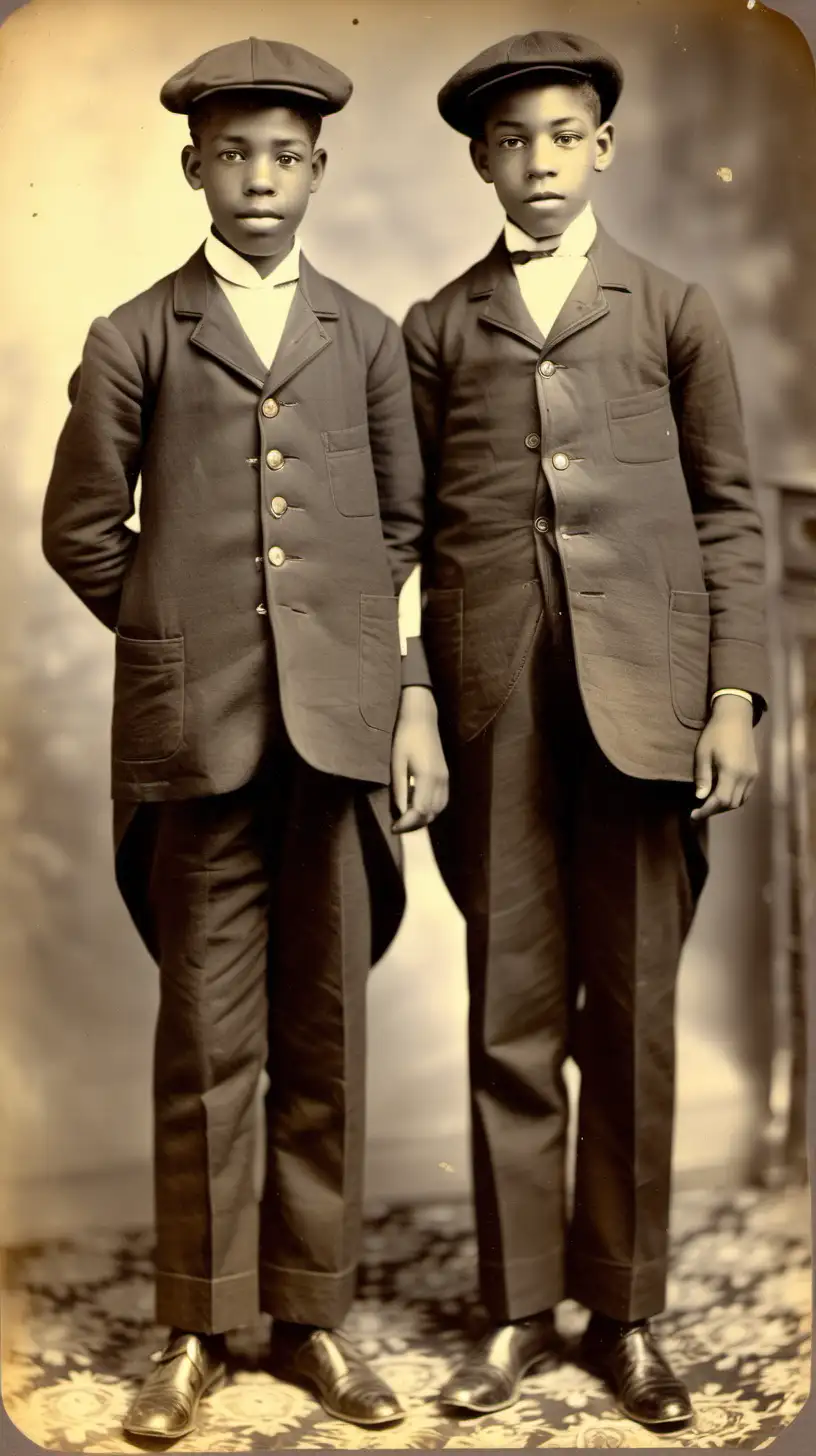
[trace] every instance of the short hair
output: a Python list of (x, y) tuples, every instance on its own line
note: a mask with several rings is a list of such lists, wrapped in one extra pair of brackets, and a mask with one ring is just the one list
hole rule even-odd
[(593, 124), (596, 128), (601, 124), (602, 106), (600, 95), (595, 85), (590, 79), (577, 77), (573, 80), (568, 75), (557, 81), (549, 82), (531, 77), (526, 81), (515, 78), (505, 85), (492, 88), (488, 96), (483, 103), (476, 119), (477, 125), (474, 129), (473, 140), (484, 140), (487, 114), (502, 97), (524, 90), (542, 89), (549, 84), (560, 84), (572, 89), (585, 105), (593, 120)]
[(312, 147), (316, 145), (321, 131), (323, 118), (320, 112), (297, 94), (280, 91), (265, 93), (257, 89), (249, 88), (235, 90), (215, 92), (194, 104), (189, 113), (188, 120), (190, 135), (194, 145), (199, 147), (201, 131), (209, 114), (219, 106), (228, 105), (231, 98), (240, 105), (259, 108), (278, 104), (285, 107), (300, 117), (306, 125)]

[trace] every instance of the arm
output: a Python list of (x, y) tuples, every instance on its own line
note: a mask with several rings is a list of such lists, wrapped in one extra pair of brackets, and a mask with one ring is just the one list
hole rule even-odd
[(713, 694), (730, 688), (752, 693), (757, 710), (763, 711), (767, 698), (767, 659), (765, 641), (765, 596), (762, 527), (750, 478), (739, 397), (732, 357), (721, 323), (707, 294), (696, 284), (688, 288), (669, 341), (669, 363), (673, 409), (678, 428), (681, 457), (695, 519), (711, 611), (710, 689)]
[(80, 367), (69, 385), (71, 409), (59, 440), (44, 503), (42, 541), (45, 558), (86, 606), (109, 628), (116, 628), (122, 587), (137, 542), (133, 532), (125, 525), (134, 510), (134, 492), (139, 473), (141, 452), (143, 383), (139, 367), (120, 331), (107, 319), (97, 319), (90, 330)]
[(696, 756), (697, 799), (701, 801), (692, 817), (699, 820), (739, 806), (748, 798), (759, 771), (751, 728), (765, 708), (767, 673), (764, 615), (764, 556), (761, 524), (750, 480), (739, 399), (732, 357), (716, 312), (704, 291), (695, 285), (687, 291), (668, 345), (673, 407), (678, 426), (681, 456), (696, 523), (711, 610), (710, 719), (698, 742)]

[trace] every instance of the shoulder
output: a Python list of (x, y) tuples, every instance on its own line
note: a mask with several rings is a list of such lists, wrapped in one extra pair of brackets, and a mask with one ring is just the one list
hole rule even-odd
[(119, 328), (126, 336), (135, 329), (143, 328), (157, 318), (165, 315), (168, 306), (172, 307), (176, 280), (182, 269), (177, 269), (160, 279), (138, 294), (114, 308), (109, 316), (111, 322)]
[(478, 297), (487, 275), (495, 269), (496, 245), (489, 254), (470, 266), (440, 288), (427, 299), (419, 300), (410, 307), (403, 322), (403, 331), (410, 357), (424, 348), (438, 348), (444, 356), (461, 346), (461, 333), (471, 301)]
[(311, 308), (320, 316), (323, 312), (329, 316), (334, 313), (341, 322), (369, 346), (378, 344), (391, 330), (396, 329), (396, 324), (383, 310), (336, 280), (321, 272), (304, 257), (301, 270), (301, 285)]
[(441, 323), (449, 312), (462, 306), (478, 287), (480, 279), (495, 249), (485, 257), (480, 259), (441, 287), (431, 296), (414, 304), (407, 318), (416, 310), (421, 310), (431, 322)]

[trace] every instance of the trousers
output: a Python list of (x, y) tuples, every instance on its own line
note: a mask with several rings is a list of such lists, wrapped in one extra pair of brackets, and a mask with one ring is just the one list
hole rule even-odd
[[(482, 1298), (495, 1321), (523, 1318), (568, 1297), (614, 1319), (634, 1320), (658, 1313), (665, 1301), (675, 1078), (675, 990), (679, 958), (707, 872), (705, 835), (689, 817), (695, 802), (691, 785), (631, 779), (614, 768), (597, 747), (581, 701), (560, 567), (555, 553), (542, 553), (541, 611), (534, 643), (509, 699), (488, 727), (470, 742), (447, 741), (452, 801), (430, 832), (443, 879), (466, 921), (470, 998), (469, 1031), (473, 1179)], [(563, 1073), (569, 1055), (581, 1068), (572, 1216), (567, 1207), (568, 1100)]]
[[(353, 1297), (360, 1241), (364, 1145), (365, 997), (372, 956), (371, 876), (372, 836), (379, 833), (363, 786), (313, 771), (286, 742), (278, 741), (255, 779), (233, 793), (142, 807), (154, 816), (148, 898), (160, 978), (160, 1002), (154, 1055), (156, 1255), (157, 1320), (202, 1334), (220, 1332), (254, 1321), (260, 1308), (280, 1319), (331, 1327), (341, 1322)], [(259, 1078), (266, 1068), (265, 1127), (266, 1171), (260, 1206), (254, 1185)]]

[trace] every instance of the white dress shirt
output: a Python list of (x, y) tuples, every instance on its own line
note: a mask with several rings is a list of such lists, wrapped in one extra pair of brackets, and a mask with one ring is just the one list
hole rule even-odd
[(267, 277), (263, 278), (252, 264), (211, 233), (206, 238), (205, 255), (216, 276), (219, 285), (235, 313), (244, 332), (267, 370), (271, 367), (278, 349), (297, 287), (300, 268), (300, 245), (296, 237), (290, 251)]
[[(553, 255), (512, 266), (525, 306), (545, 339), (586, 265), (586, 254), (597, 234), (597, 224), (591, 205), (587, 204), (566, 228)], [(504, 231), (505, 242), (509, 251), (546, 252), (551, 244), (550, 240), (536, 241), (508, 219)]]

